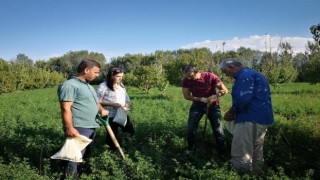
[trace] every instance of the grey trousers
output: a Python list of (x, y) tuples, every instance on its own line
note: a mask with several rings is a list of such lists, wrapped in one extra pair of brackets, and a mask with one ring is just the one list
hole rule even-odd
[(255, 123), (247, 122), (238, 123), (234, 124), (232, 144), (231, 150), (232, 162), (234, 168), (246, 171), (258, 173), (262, 171), (263, 164), (264, 160), (263, 155), (263, 150), (264, 138), (267, 131), (268, 125), (263, 125)]

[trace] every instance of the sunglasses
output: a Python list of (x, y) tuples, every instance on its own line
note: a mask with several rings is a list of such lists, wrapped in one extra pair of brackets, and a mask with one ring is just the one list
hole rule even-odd
[(123, 73), (123, 71), (119, 68), (116, 68), (112, 69), (112, 75), (117, 75), (115, 74)]

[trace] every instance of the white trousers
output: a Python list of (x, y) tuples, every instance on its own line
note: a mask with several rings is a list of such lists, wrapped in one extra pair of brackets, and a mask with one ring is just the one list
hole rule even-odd
[(263, 125), (255, 123), (247, 122), (239, 123), (234, 124), (232, 144), (231, 149), (232, 163), (234, 168), (247, 171), (254, 172), (258, 173), (262, 171), (263, 164), (264, 160), (263, 155), (263, 148), (265, 133), (266, 135), (268, 125)]

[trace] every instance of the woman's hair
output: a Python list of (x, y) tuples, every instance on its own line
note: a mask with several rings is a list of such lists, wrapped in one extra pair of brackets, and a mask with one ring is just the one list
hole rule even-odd
[(83, 72), (86, 68), (91, 69), (94, 67), (102, 68), (101, 67), (101, 65), (95, 60), (91, 59), (88, 59), (81, 61), (77, 68), (77, 73), (79, 73)]
[[(115, 75), (116, 75), (120, 73), (123, 73), (123, 70), (121, 68), (117, 68), (113, 67), (115, 68), (110, 68), (108, 72), (106, 77), (106, 81), (107, 87), (113, 91), (114, 91), (114, 86), (113, 88), (114, 80), (111, 78)], [(124, 87), (121, 83), (120, 85), (123, 87)]]

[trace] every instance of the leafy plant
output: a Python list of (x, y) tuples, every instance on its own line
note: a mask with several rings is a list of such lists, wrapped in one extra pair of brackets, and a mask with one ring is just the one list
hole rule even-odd
[[(92, 155), (88, 162), (89, 166), (85, 166), (81, 179), (319, 179), (320, 169), (320, 150), (318, 145), (320, 141), (320, 123), (319, 118), (320, 114), (319, 99), (320, 89), (319, 84), (312, 85), (305, 83), (289, 83), (279, 85), (279, 87), (272, 90), (272, 96), (275, 119), (275, 124), (268, 129), (264, 147), (265, 160), (264, 175), (258, 175), (239, 172), (232, 168), (230, 159), (226, 161), (219, 159), (212, 132), (207, 129), (204, 140), (197, 135), (197, 150), (190, 154), (185, 153), (186, 145), (186, 128), (190, 103), (183, 98), (180, 87), (168, 86), (165, 92), (161, 92), (156, 88), (152, 88), (146, 93), (136, 88), (130, 86), (126, 87), (132, 102), (132, 109), (129, 115), (134, 125), (136, 132), (133, 138), (120, 131), (117, 138), (126, 156), (124, 161), (117, 151), (110, 151), (105, 142), (106, 132), (104, 128), (99, 128), (93, 146)], [(61, 162), (57, 160), (51, 160), (50, 157), (60, 149), (65, 139), (62, 129), (59, 104), (56, 93), (58, 87), (0, 94), (0, 101), (0, 179), (22, 179), (26, 177), (33, 179), (58, 179), (62, 173)], [(231, 98), (229, 94), (220, 98), (222, 112), (224, 112), (231, 106)], [(199, 123), (197, 134), (203, 134), (204, 120)], [(230, 149), (231, 136), (226, 132)], [(230, 90), (232, 84), (225, 84)]]

